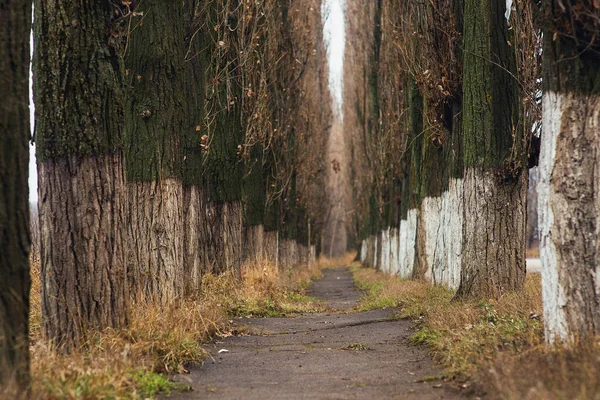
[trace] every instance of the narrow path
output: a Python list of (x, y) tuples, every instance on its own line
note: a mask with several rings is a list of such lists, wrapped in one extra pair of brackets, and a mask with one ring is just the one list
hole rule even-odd
[[(215, 343), (208, 349), (214, 359), (180, 379), (192, 386), (193, 391), (181, 394), (180, 399), (379, 399), (387, 398), (402, 399), (462, 399), (441, 381), (429, 379), (441, 373), (433, 364), (425, 349), (407, 344), (412, 331), (409, 321), (393, 320), (393, 310), (375, 310), (366, 312), (338, 312), (304, 315), (291, 318), (243, 319), (244, 323), (254, 328), (255, 336), (231, 337)], [(324, 270), (324, 278), (314, 282), (309, 291), (310, 295), (327, 301), (332, 310), (346, 310), (353, 307), (360, 297), (348, 269)], [(229, 351), (219, 353), (222, 348)]]

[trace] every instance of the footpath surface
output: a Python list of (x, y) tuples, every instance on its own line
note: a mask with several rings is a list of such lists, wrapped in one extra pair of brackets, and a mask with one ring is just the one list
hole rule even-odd
[(351, 308), (357, 304), (361, 294), (356, 288), (349, 269), (325, 269), (323, 279), (313, 282), (308, 295), (326, 301), (332, 312), (328, 313), (299, 315), (293, 318), (244, 319), (239, 322), (252, 327), (252, 336), (230, 337), (207, 346), (211, 356), (202, 367), (192, 370), (189, 375), (180, 376), (178, 380), (191, 386), (193, 390), (179, 395), (179, 399), (402, 399), (464, 399), (461, 395), (450, 388), (448, 384), (432, 378), (440, 375), (441, 370), (434, 365), (425, 349), (410, 344), (411, 321), (393, 319), (394, 310), (378, 310), (352, 313)]

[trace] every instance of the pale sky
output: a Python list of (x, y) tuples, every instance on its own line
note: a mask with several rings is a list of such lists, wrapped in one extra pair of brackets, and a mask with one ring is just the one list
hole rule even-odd
[(343, 119), (342, 103), (343, 105), (343, 76), (345, 45), (345, 12), (346, 0), (323, 0), (322, 7), (322, 17), (324, 20), (323, 28), (324, 32), (324, 37), (327, 48), (329, 71), (329, 84), (335, 108), (337, 108), (339, 117)]

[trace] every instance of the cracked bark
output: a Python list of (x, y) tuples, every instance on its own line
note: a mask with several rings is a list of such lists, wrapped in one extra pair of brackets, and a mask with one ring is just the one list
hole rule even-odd
[[(598, 159), (600, 138), (600, 75), (598, 47), (591, 38), (597, 33), (584, 23), (574, 26), (569, 25), (577, 12), (570, 4), (566, 9), (556, 0), (545, 2), (543, 65), (544, 69), (543, 128), (540, 158), (538, 189), (538, 207), (540, 227), (540, 250), (542, 262), (542, 285), (546, 338), (549, 342), (558, 341), (572, 342), (578, 338), (595, 337), (600, 331), (600, 257), (599, 240), (600, 212)], [(591, 18), (598, 17), (599, 11), (595, 10)]]
[(516, 69), (516, 62), (507, 23), (504, 17), (505, 4), (503, 0), (493, 0), (486, 2), (479, 0), (466, 0), (464, 18), (464, 117), (463, 121), (464, 175), (464, 216), (461, 279), (457, 296), (496, 297), (506, 291), (523, 289), (525, 279), (525, 249), (527, 166), (523, 143), (519, 142), (523, 134), (519, 129), (519, 99), (517, 82), (513, 79)]
[(129, 86), (126, 118), (127, 152), (127, 172), (129, 195), (129, 241), (132, 245), (129, 259), (131, 291), (141, 300), (156, 301), (166, 304), (184, 295), (184, 246), (185, 242), (184, 199), (182, 176), (182, 137), (186, 127), (186, 102), (184, 80), (186, 69), (184, 50), (185, 38), (183, 7), (159, 1), (151, 0), (137, 4), (135, 11), (143, 15), (144, 21), (132, 33), (129, 38), (126, 66)]
[(77, 1), (67, 3), (56, 0), (39, 1), (35, 1), (35, 48), (34, 59), (37, 153), (39, 177), (39, 207), (41, 230), (42, 323), (46, 337), (59, 346), (70, 349), (84, 342), (90, 329), (119, 328), (127, 324), (128, 293), (126, 281), (126, 255), (124, 231), (127, 195), (123, 173), (122, 141), (123, 123), (122, 61), (107, 34), (113, 27), (114, 7), (110, 1), (87, 2)]

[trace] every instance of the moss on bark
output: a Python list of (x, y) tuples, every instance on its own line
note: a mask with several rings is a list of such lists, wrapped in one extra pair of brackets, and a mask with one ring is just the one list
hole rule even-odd
[(514, 42), (504, 17), (505, 3), (499, 0), (465, 0), (464, 27), (464, 78), (463, 83), (464, 101), (463, 136), (464, 150), (464, 161), (466, 166), (503, 167), (506, 162), (519, 161), (523, 166), (525, 161), (523, 147), (519, 140), (524, 135), (518, 134), (520, 98), (516, 78), (516, 64)]
[[(111, 153), (123, 146), (123, 90), (124, 72), (122, 59), (114, 43), (117, 39), (111, 36), (115, 28), (113, 19), (115, 10), (110, 1), (99, 1), (92, 4), (82, 4), (78, 1), (64, 3), (36, 1), (34, 33), (39, 42), (44, 39), (44, 45), (36, 46), (33, 69), (34, 75), (34, 90), (36, 101), (36, 156), (39, 163), (71, 155), (90, 156)], [(56, 46), (60, 46), (60, 51), (56, 51)], [(63, 113), (57, 110), (70, 110)], [(85, 34), (77, 32), (87, 30)]]
[(181, 141), (187, 126), (186, 117), (185, 75), (187, 71), (184, 56), (185, 33), (184, 28), (183, 7), (176, 7), (164, 1), (148, 0), (138, 4), (134, 10), (142, 15), (134, 19), (133, 23), (137, 23), (136, 28), (131, 31), (128, 41), (126, 60), (126, 71), (128, 87), (126, 123), (126, 133), (127, 147), (126, 156), (128, 181), (158, 181), (168, 178), (182, 178), (182, 156)]

